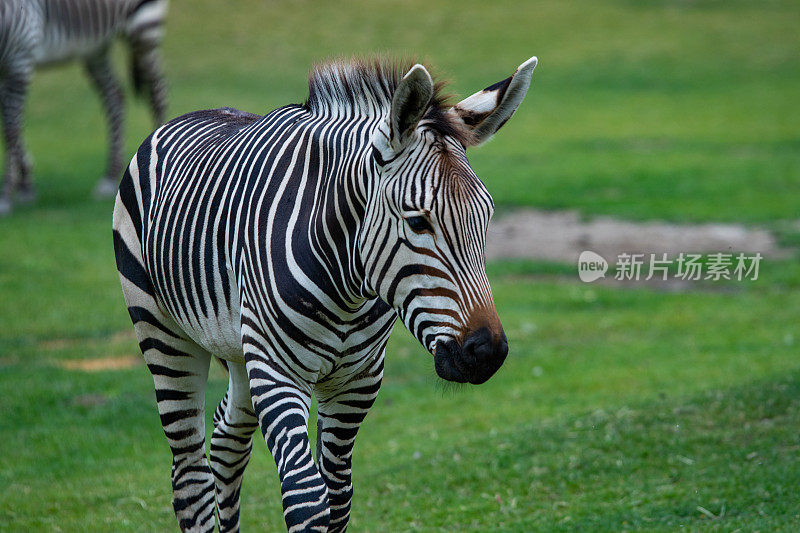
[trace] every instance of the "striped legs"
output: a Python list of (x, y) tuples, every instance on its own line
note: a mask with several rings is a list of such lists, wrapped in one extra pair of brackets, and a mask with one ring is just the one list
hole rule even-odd
[(171, 331), (172, 321), (148, 305), (144, 307), (129, 305), (129, 309), (144, 358), (153, 377), (158, 410), (163, 428), (173, 456), (172, 471), (173, 506), (181, 531), (211, 532), (215, 529), (215, 497), (214, 480), (205, 455), (205, 391), (211, 355), (191, 341), (181, 338)]
[(123, 166), (123, 147), (122, 142), (124, 115), (124, 105), (122, 88), (115, 75), (111, 64), (109, 48), (88, 59), (85, 64), (87, 72), (102, 101), (107, 120), (109, 137), (107, 167), (105, 175), (98, 183), (95, 188), (95, 195), (99, 197), (106, 197), (113, 196), (116, 192)]
[(167, 100), (167, 87), (163, 73), (160, 54), (156, 43), (151, 43), (146, 40), (131, 40), (131, 49), (134, 87), (137, 93), (146, 92), (151, 108), (154, 121), (157, 125), (163, 124), (165, 120)]
[(285, 520), (289, 531), (316, 531), (343, 532), (347, 528), (353, 491), (351, 473), (353, 447), (357, 431), (378, 394), (383, 372), (383, 357), (371, 362), (352, 379), (329, 394), (323, 388), (315, 391), (319, 400), (316, 465), (312, 457), (307, 431), (310, 395), (273, 367), (259, 362), (249, 362), (247, 376), (243, 365), (228, 362), (229, 389), (214, 415), (215, 429), (212, 438), (210, 460), (216, 481), (220, 531), (238, 531), (240, 496), (242, 477), (250, 456), (252, 443), (251, 436), (258, 421), (279, 472)]
[(172, 468), (173, 506), (181, 531), (213, 532), (215, 523), (214, 480), (205, 456), (205, 391), (211, 355), (191, 341), (182, 339), (171, 331), (172, 321), (150, 306), (128, 306), (144, 358), (153, 377), (158, 410), (163, 428), (173, 456)]
[(182, 531), (213, 532), (215, 524), (215, 497), (214, 480), (205, 455), (204, 397), (210, 359), (209, 354), (190, 342), (158, 335), (140, 342), (154, 380), (158, 409), (163, 428), (173, 455), (172, 471), (173, 507)]
[(216, 488), (216, 498), (219, 515), (219, 527), (221, 532), (236, 532), (239, 528), (240, 492), (244, 471), (249, 461), (252, 444), (252, 435), (258, 425), (251, 401), (247, 373), (244, 364), (226, 362), (229, 373), (229, 383), (228, 390), (214, 415), (214, 429), (211, 440), (210, 453), (211, 468), (214, 475)]
[(167, 5), (167, 0), (150, 0), (146, 2), (141, 2), (138, 8), (132, 14), (125, 31), (130, 46), (132, 75), (135, 92), (139, 95), (144, 95), (148, 97), (156, 125), (160, 125), (165, 121), (166, 103), (166, 85), (163, 74), (161, 58), (159, 50), (163, 37)]
[(280, 480), (285, 523), (290, 532), (309, 531), (327, 532), (330, 515), (326, 486), (313, 460), (307, 430), (310, 400), (310, 394), (285, 377), (263, 359), (247, 361), (253, 405), (263, 434), (277, 467)]
[(351, 478), (351, 470), (354, 441), (358, 430), (378, 394), (381, 382), (383, 369), (383, 357), (376, 361), (372, 361), (370, 367), (357, 375), (348, 383), (339, 386), (328, 396), (317, 390), (317, 397), (319, 401), (317, 428), (317, 462), (322, 476), (327, 486), (331, 515), (329, 532), (344, 532), (348, 525), (353, 488)]
[(32, 66), (21, 66), (17, 68), (7, 70), (0, 79), (0, 108), (5, 146), (5, 158), (3, 174), (0, 178), (0, 216), (10, 213), (12, 206), (12, 198), (14, 189), (18, 189), (19, 199), (23, 201), (33, 201), (34, 192), (31, 180), (31, 163), (24, 146), (22, 130), (24, 103), (27, 90), (32, 73)]

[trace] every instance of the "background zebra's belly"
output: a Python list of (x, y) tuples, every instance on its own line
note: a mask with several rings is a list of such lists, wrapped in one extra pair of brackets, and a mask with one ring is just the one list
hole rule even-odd
[(34, 51), (34, 60), (37, 66), (47, 66), (87, 57), (101, 50), (106, 44), (106, 36), (101, 37), (105, 40), (97, 39), (85, 39), (61, 42), (53, 41), (46, 41), (41, 43)]

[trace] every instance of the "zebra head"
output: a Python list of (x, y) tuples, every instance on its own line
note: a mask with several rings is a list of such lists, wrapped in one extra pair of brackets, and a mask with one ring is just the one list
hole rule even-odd
[(392, 306), (408, 329), (434, 356), (436, 373), (445, 380), (478, 384), (487, 381), (501, 366), (508, 352), (507, 340), (497, 313), (485, 271), (485, 248), (487, 228), (494, 209), (492, 198), (469, 164), (465, 148), (485, 142), (511, 117), (527, 92), (537, 59), (535, 57), (522, 64), (512, 76), (485, 89), (448, 108), (442, 104), (430, 75), (422, 65), (413, 66), (397, 85), (392, 96), (390, 111), (371, 139), (377, 186), (369, 195), (360, 242), (361, 258), (366, 271), (365, 288)]

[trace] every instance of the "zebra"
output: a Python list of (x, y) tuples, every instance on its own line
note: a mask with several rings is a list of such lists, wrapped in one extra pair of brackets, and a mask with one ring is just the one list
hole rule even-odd
[(154, 120), (157, 125), (164, 122), (166, 107), (166, 90), (158, 48), (162, 39), (167, 0), (1, 0), (0, 5), (0, 105), (6, 154), (3, 175), (0, 179), (0, 216), (11, 212), (14, 193), (19, 202), (32, 202), (35, 196), (31, 172), (31, 160), (24, 146), (22, 131), (24, 101), (34, 68), (72, 60), (81, 60), (94, 87), (100, 96), (106, 113), (109, 138), (106, 173), (94, 189), (97, 196), (104, 197), (114, 196), (118, 188), (118, 179), (123, 169), (123, 130), (124, 110), (122, 89), (113, 71), (110, 54), (115, 37), (123, 34), (130, 47), (133, 83), (137, 93), (148, 97)]
[[(424, 65), (380, 59), (337, 60), (316, 66), (309, 76), (309, 98), (302, 104), (284, 106), (262, 116), (227, 108), (186, 113), (157, 129), (142, 143), (123, 175), (113, 213), (113, 236), (116, 261), (126, 303), (145, 362), (153, 376), (157, 407), (172, 454), (173, 508), (183, 531), (213, 531), (217, 515), (220, 531), (238, 531), (242, 477), (250, 455), (253, 432), (259, 427), (279, 472), (284, 520), (289, 531), (345, 531), (350, 515), (352, 453), (356, 433), (379, 392), (384, 366), (384, 349), (397, 317), (433, 356), (436, 374), (447, 381), (478, 384), (490, 379), (506, 358), (508, 346), (485, 272), (485, 239), (494, 201), (467, 161), (465, 148), (485, 142), (512, 116), (527, 92), (537, 59), (533, 56), (509, 77), (450, 107)], [(214, 414), (208, 461), (205, 454), (204, 395), (210, 362), (216, 356), (228, 370), (228, 389)], [(318, 400), (316, 450), (312, 455), (308, 432), (311, 395)]]

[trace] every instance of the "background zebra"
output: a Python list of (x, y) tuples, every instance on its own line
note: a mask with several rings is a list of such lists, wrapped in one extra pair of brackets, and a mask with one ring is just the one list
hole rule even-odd
[[(262, 117), (229, 109), (196, 112), (177, 118), (154, 132), (140, 147), (124, 175), (116, 201), (113, 222), (115, 252), (122, 287), (140, 346), (154, 379), (159, 415), (173, 454), (173, 506), (182, 530), (213, 531), (216, 497), (221, 531), (238, 530), (240, 486), (256, 427), (260, 427), (279, 471), (285, 522), (290, 530), (342, 531), (347, 527), (352, 493), (351, 462), (355, 435), (380, 389), (385, 344), (397, 317), (434, 356), (436, 373), (448, 381), (483, 383), (502, 365), (508, 348), (484, 270), (485, 235), (493, 207), (490, 195), (469, 166), (464, 149), (485, 141), (510, 118), (526, 94), (537, 58), (531, 58), (510, 77), (448, 108), (424, 66), (358, 62), (326, 64), (311, 73), (307, 103), (282, 107)], [(204, 393), (211, 354), (227, 361), (229, 390), (215, 412), (209, 467), (204, 451)], [(311, 394), (318, 402), (316, 464), (312, 456), (307, 430)]]
[(156, 124), (163, 124), (166, 104), (166, 92), (158, 49), (162, 36), (168, 0), (1, 0), (0, 5), (0, 104), (6, 153), (3, 175), (0, 181), (0, 215), (10, 212), (15, 188), (18, 201), (32, 201), (35, 195), (31, 177), (31, 162), (24, 145), (22, 131), (24, 101), (34, 67), (71, 60), (82, 60), (93, 84), (100, 96), (107, 115), (109, 138), (107, 171), (95, 189), (99, 196), (109, 196), (116, 192), (118, 179), (123, 167), (122, 141), (124, 110), (122, 89), (113, 72), (110, 57), (111, 46), (116, 35), (123, 35), (130, 46), (134, 87), (138, 94), (147, 93)]

